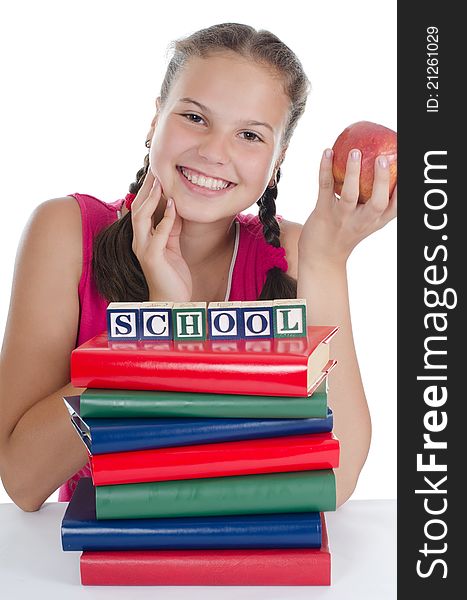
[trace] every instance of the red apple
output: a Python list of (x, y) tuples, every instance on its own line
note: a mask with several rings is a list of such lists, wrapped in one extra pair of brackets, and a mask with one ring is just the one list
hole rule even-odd
[(358, 148), (361, 152), (361, 165), (359, 196), (358, 203), (366, 203), (372, 194), (375, 158), (379, 155), (385, 155), (393, 157), (389, 160), (390, 178), (390, 195), (394, 191), (397, 177), (397, 136), (396, 132), (382, 125), (367, 121), (360, 121), (352, 124), (342, 131), (336, 140), (333, 147), (334, 156), (333, 161), (333, 174), (335, 182), (334, 191), (340, 195), (344, 178), (349, 151)]

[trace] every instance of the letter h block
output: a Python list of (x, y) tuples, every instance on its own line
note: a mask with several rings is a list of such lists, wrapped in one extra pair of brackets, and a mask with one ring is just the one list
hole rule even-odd
[(207, 309), (208, 315), (208, 338), (211, 340), (238, 340), (243, 339), (244, 335), (243, 330), (243, 325), (242, 302), (210, 302)]
[(273, 301), (274, 327), (274, 338), (307, 337), (307, 332), (306, 299), (279, 299)]
[(141, 303), (137, 302), (112, 302), (107, 305), (106, 313), (108, 340), (118, 341), (133, 341), (139, 339), (141, 326), (140, 323), (140, 309)]
[(140, 320), (141, 330), (139, 339), (144, 340), (173, 340), (172, 312), (173, 302), (142, 302), (140, 308)]
[(173, 303), (172, 309), (173, 329), (173, 341), (203, 341), (207, 339), (207, 317), (206, 319), (207, 306), (207, 302), (187, 302), (183, 303)]

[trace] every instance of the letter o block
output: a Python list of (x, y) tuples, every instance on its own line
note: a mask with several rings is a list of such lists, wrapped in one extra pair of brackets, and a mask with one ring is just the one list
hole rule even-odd
[(244, 334), (245, 339), (262, 338), (272, 338), (274, 334), (273, 323), (273, 301), (260, 301), (246, 302), (242, 302), (242, 307)]
[(215, 340), (237, 340), (243, 338), (243, 322), (242, 317), (241, 302), (210, 302), (208, 306), (208, 339)]

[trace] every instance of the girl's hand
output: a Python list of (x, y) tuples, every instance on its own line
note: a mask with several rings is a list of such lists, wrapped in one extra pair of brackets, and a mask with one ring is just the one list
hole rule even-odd
[(332, 170), (332, 151), (328, 150), (323, 153), (320, 166), (318, 199), (315, 208), (304, 225), (298, 242), (299, 256), (305, 265), (312, 265), (325, 263), (344, 266), (354, 247), (366, 237), (383, 226), (396, 216), (397, 208), (397, 185), (389, 198), (389, 165), (387, 157), (377, 157), (375, 163), (375, 173), (371, 198), (364, 204), (358, 204), (360, 167), (361, 155), (359, 151), (351, 151), (348, 157), (345, 176), (340, 199), (334, 194), (334, 180)]
[(139, 261), (147, 282), (149, 290), (149, 297), (151, 301), (163, 301), (186, 302), (191, 300), (192, 292), (192, 280), (190, 270), (181, 253), (180, 246), (180, 236), (182, 225), (182, 218), (178, 215), (173, 199), (168, 198), (162, 220), (154, 227), (154, 213), (161, 199), (162, 191), (160, 183), (149, 168), (145, 179), (131, 206), (131, 216), (133, 228), (133, 236), (132, 249)]

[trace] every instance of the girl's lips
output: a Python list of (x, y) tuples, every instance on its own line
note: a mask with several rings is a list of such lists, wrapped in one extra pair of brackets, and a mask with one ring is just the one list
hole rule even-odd
[(183, 174), (181, 168), (183, 167), (177, 166), (177, 170), (181, 179), (184, 184), (189, 190), (207, 197), (213, 197), (221, 195), (227, 192), (231, 189), (237, 185), (231, 182), (227, 187), (219, 190), (214, 190), (194, 184), (186, 178)]
[(216, 176), (208, 174), (205, 173), (196, 169), (182, 165), (180, 165), (176, 168), (180, 170), (183, 169), (190, 171), (199, 176), (202, 176), (206, 178), (210, 178), (220, 180), (230, 184), (235, 185), (234, 183), (221, 177)]

